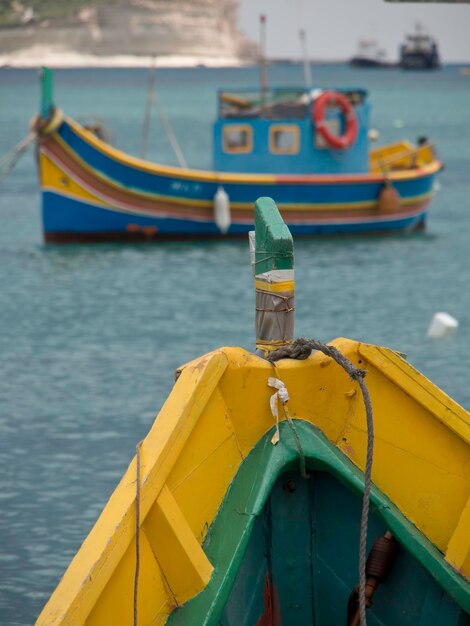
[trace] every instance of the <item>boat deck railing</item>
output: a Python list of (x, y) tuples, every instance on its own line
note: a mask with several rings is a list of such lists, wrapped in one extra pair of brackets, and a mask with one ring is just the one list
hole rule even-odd
[[(218, 91), (218, 113), (220, 119), (235, 118), (299, 119), (303, 119), (310, 114), (311, 104), (317, 93), (321, 93), (320, 89), (309, 90), (304, 87), (300, 88), (271, 88), (265, 91), (250, 89), (241, 89), (234, 91), (222, 90)], [(364, 101), (367, 95), (366, 89), (358, 88), (343, 89), (334, 89), (345, 95), (353, 105), (360, 104)]]

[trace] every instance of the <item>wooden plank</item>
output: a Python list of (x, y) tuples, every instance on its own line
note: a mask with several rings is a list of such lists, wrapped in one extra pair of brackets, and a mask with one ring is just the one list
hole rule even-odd
[(156, 504), (148, 514), (145, 524), (145, 533), (168, 584), (178, 604), (182, 604), (199, 592), (206, 586), (210, 579), (213, 568), (193, 533), (189, 524), (168, 487), (164, 485)]
[(445, 558), (451, 565), (461, 573), (469, 578), (470, 572), (470, 496), (453, 534), (449, 542)]

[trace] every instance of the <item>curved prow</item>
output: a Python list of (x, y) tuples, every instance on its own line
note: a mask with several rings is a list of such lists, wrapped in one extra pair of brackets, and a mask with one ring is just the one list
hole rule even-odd
[(53, 77), (52, 70), (46, 67), (42, 67), (41, 72), (41, 100), (40, 113), (42, 119), (47, 119), (51, 115), (54, 106), (53, 101)]
[[(349, 593), (357, 578), (358, 531), (367, 443), (366, 415), (355, 384), (330, 357), (317, 350), (304, 360), (285, 358), (272, 363), (240, 348), (221, 348), (179, 368), (176, 384), (122, 479), (38, 619), (37, 626), (87, 626), (153, 624), (160, 626), (267, 624), (345, 624)], [(375, 622), (395, 626), (428, 625), (431, 612), (445, 626), (470, 626), (470, 543), (470, 415), (412, 367), (401, 355), (388, 349), (339, 338), (330, 344), (356, 366), (366, 370), (374, 416), (375, 441), (369, 528), (371, 538), (391, 534), (400, 545), (396, 563), (369, 613)], [(256, 239), (250, 237), (257, 295), (258, 334), (271, 322), (261, 346), (263, 354), (270, 342), (287, 341), (293, 320), (293, 241), (271, 198), (260, 198), (256, 204)], [(288, 391), (289, 410), (278, 421), (273, 409), (273, 375)], [(279, 296), (291, 309), (282, 311), (286, 321), (283, 332), (275, 335), (278, 320), (268, 308)]]

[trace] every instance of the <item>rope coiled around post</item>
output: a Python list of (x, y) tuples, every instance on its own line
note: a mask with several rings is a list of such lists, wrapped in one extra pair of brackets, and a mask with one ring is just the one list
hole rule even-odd
[(357, 367), (335, 347), (314, 339), (299, 338), (291, 343), (272, 351), (266, 356), (267, 360), (273, 363), (284, 358), (303, 360), (307, 359), (314, 349), (331, 358), (345, 370), (351, 379), (360, 385), (366, 412), (367, 432), (367, 444), (366, 461), (364, 473), (364, 488), (361, 515), (359, 551), (359, 613), (361, 626), (366, 626), (366, 547), (372, 470), (374, 438), (374, 426), (372, 406), (369, 392), (364, 380), (367, 371)]

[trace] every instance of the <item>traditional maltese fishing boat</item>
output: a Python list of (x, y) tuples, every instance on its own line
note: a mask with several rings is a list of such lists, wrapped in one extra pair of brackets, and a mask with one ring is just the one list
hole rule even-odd
[(272, 196), (293, 234), (299, 236), (410, 231), (424, 229), (428, 205), (434, 193), (436, 175), (442, 166), (429, 142), (423, 141), (417, 145), (404, 141), (370, 150), (368, 94), (365, 89), (263, 89), (257, 92), (219, 93), (218, 117), (214, 125), (214, 170), (206, 171), (156, 164), (129, 155), (109, 145), (93, 132), (67, 117), (53, 105), (51, 70), (44, 69), (42, 110), (34, 125), (39, 141), (39, 159), (44, 237), (47, 242), (68, 242), (235, 236), (245, 235), (253, 225), (253, 197)]
[(264, 626), (355, 626), (368, 624), (394, 626), (468, 626), (470, 622), (470, 415), (392, 350), (341, 338), (328, 345), (312, 340), (293, 340), (294, 274), (292, 237), (272, 200), (264, 197), (256, 202), (255, 233), (250, 239), (256, 295), (256, 355), (239, 348), (221, 348), (178, 369), (175, 386), (117, 488), (38, 619), (37, 626), (79, 625)]

